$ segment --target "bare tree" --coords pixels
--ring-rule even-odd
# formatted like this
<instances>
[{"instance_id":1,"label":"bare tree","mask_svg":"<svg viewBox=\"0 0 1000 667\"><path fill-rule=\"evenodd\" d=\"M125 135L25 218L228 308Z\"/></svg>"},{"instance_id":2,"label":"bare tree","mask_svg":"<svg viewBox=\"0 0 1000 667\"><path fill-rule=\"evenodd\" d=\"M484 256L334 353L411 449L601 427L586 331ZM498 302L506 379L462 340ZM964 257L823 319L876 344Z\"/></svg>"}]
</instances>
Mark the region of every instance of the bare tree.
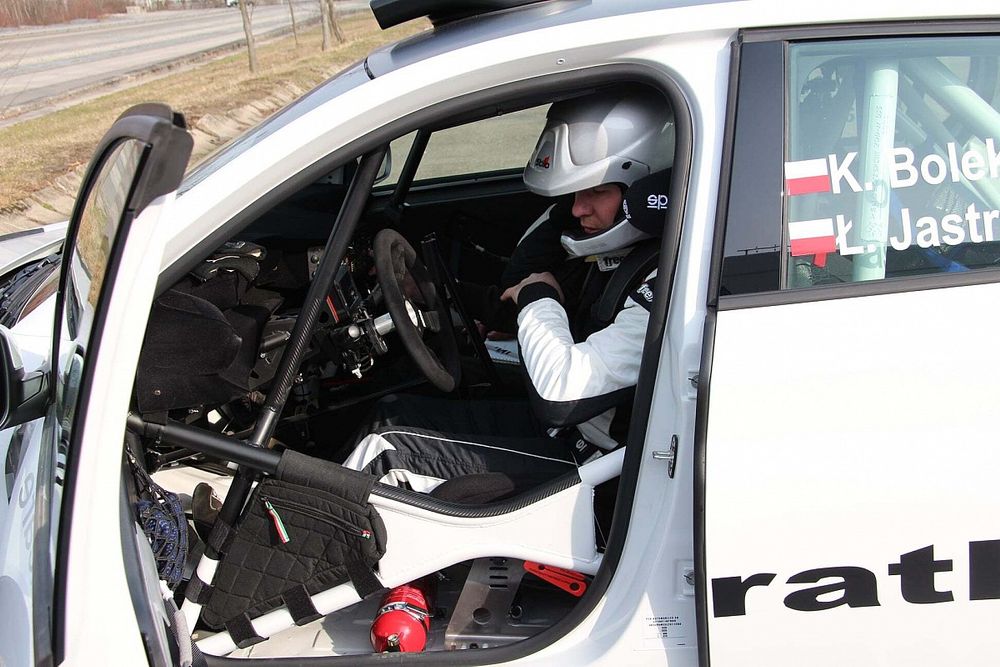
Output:
<instances>
[{"instance_id":1,"label":"bare tree","mask_svg":"<svg viewBox=\"0 0 1000 667\"><path fill-rule=\"evenodd\" d=\"M321 49L323 51L330 49L330 26L327 16L329 12L329 8L325 0L319 0L321 17L322 40Z\"/></svg>"},{"instance_id":2,"label":"bare tree","mask_svg":"<svg viewBox=\"0 0 1000 667\"><path fill-rule=\"evenodd\" d=\"M290 13L291 22L293 35L296 47L300 46L299 45L299 41L295 16L293 4L293 0L288 0L288 5Z\"/></svg>"},{"instance_id":3,"label":"bare tree","mask_svg":"<svg viewBox=\"0 0 1000 667\"><path fill-rule=\"evenodd\" d=\"M319 0L321 12L322 38L322 50L325 51L331 47L331 36L339 44L344 42L345 38L336 18L336 10L333 4L333 0Z\"/></svg>"},{"instance_id":4,"label":"bare tree","mask_svg":"<svg viewBox=\"0 0 1000 667\"><path fill-rule=\"evenodd\" d=\"M239 0L239 4L246 40L249 62L249 68L251 73L256 73L258 66L255 47L255 43L252 28L252 9L248 7L247 0Z\"/></svg>"},{"instance_id":5,"label":"bare tree","mask_svg":"<svg viewBox=\"0 0 1000 667\"><path fill-rule=\"evenodd\" d=\"M340 44L347 40L339 24L338 13L333 0L324 0L328 5L327 17L330 23L330 30L339 45Z\"/></svg>"}]
</instances>

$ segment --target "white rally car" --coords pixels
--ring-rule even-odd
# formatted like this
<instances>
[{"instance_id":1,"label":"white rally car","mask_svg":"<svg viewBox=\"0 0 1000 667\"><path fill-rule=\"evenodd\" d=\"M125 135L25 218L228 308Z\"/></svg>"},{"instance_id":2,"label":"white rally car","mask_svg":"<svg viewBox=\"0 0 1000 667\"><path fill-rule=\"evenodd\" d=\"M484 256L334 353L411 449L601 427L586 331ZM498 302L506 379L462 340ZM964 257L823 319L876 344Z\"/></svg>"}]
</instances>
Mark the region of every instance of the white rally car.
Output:
<instances>
[{"instance_id":1,"label":"white rally car","mask_svg":"<svg viewBox=\"0 0 1000 667\"><path fill-rule=\"evenodd\" d=\"M984 0L813 3L578 0L373 0L372 9L384 27L428 15L435 28L373 52L184 175L191 144L182 116L161 105L136 106L115 123L96 151L60 251L61 228L4 240L0 301L4 473L0 498L0 664L233 664L233 660L270 658L273 665L392 664L994 665L1000 652L1000 448L996 445L1000 392L1000 59L1000 18ZM626 445L525 493L470 504L387 486L338 466L373 401L393 393L433 394L461 402L524 396L514 346L483 342L457 294L456 281L491 284L528 225L551 203L525 190L521 175L551 103L628 85L655 91L675 118L676 146L667 194L650 197L644 209L662 221L655 288ZM375 617L392 612L424 636L420 652L391 637L377 652L368 637ZM413 300L405 276L423 267L438 299ZM426 614L384 591L419 581ZM386 228L397 233L389 255L373 239Z\"/></svg>"}]
</instances>

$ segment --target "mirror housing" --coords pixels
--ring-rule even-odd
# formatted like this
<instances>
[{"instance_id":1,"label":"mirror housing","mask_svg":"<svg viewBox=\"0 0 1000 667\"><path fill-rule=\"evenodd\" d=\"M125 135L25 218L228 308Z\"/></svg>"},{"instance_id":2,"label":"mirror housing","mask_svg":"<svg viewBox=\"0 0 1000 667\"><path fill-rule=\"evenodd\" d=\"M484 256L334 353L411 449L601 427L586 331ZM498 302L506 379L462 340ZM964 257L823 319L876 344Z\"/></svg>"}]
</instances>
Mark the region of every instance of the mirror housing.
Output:
<instances>
[{"instance_id":1,"label":"mirror housing","mask_svg":"<svg viewBox=\"0 0 1000 667\"><path fill-rule=\"evenodd\" d=\"M377 184L387 179L391 173L392 169L392 165L391 150L387 144L385 155L375 178L373 184Z\"/></svg>"},{"instance_id":2,"label":"mirror housing","mask_svg":"<svg viewBox=\"0 0 1000 667\"><path fill-rule=\"evenodd\" d=\"M7 327L0 326L0 403L0 429L11 427L42 417L48 404L48 374L44 371L25 372L21 355L13 336Z\"/></svg>"}]
</instances>

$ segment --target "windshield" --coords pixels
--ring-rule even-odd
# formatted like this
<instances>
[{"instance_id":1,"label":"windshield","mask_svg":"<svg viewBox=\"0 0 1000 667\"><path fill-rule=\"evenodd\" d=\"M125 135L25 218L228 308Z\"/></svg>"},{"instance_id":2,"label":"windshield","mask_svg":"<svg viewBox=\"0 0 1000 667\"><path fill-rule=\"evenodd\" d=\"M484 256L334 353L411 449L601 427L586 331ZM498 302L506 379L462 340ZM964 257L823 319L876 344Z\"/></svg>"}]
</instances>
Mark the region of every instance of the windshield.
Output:
<instances>
[{"instance_id":1,"label":"windshield","mask_svg":"<svg viewBox=\"0 0 1000 667\"><path fill-rule=\"evenodd\" d=\"M309 112L340 95L370 80L365 70L363 62L359 62L329 79L264 122L231 141L186 175L178 191L178 195L182 195L244 152L275 132Z\"/></svg>"}]
</instances>

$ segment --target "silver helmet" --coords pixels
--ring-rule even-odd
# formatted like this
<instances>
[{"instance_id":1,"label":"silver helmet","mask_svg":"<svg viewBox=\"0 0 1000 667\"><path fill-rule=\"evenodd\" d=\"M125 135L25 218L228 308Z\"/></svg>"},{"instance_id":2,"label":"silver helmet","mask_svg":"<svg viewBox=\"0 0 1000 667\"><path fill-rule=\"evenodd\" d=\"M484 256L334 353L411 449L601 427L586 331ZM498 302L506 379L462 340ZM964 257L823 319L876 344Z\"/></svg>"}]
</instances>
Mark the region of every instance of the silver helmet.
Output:
<instances>
[{"instance_id":1,"label":"silver helmet","mask_svg":"<svg viewBox=\"0 0 1000 667\"><path fill-rule=\"evenodd\" d=\"M524 172L524 182L531 192L550 197L568 194L607 183L619 183L626 189L637 180L672 166L675 145L673 115L665 98L650 88L635 88L598 93L555 103L549 109L545 126ZM562 244L570 255L577 256L606 253L626 247L650 235L631 225L623 211L612 227L597 234L569 233L563 235Z\"/></svg>"}]
</instances>

